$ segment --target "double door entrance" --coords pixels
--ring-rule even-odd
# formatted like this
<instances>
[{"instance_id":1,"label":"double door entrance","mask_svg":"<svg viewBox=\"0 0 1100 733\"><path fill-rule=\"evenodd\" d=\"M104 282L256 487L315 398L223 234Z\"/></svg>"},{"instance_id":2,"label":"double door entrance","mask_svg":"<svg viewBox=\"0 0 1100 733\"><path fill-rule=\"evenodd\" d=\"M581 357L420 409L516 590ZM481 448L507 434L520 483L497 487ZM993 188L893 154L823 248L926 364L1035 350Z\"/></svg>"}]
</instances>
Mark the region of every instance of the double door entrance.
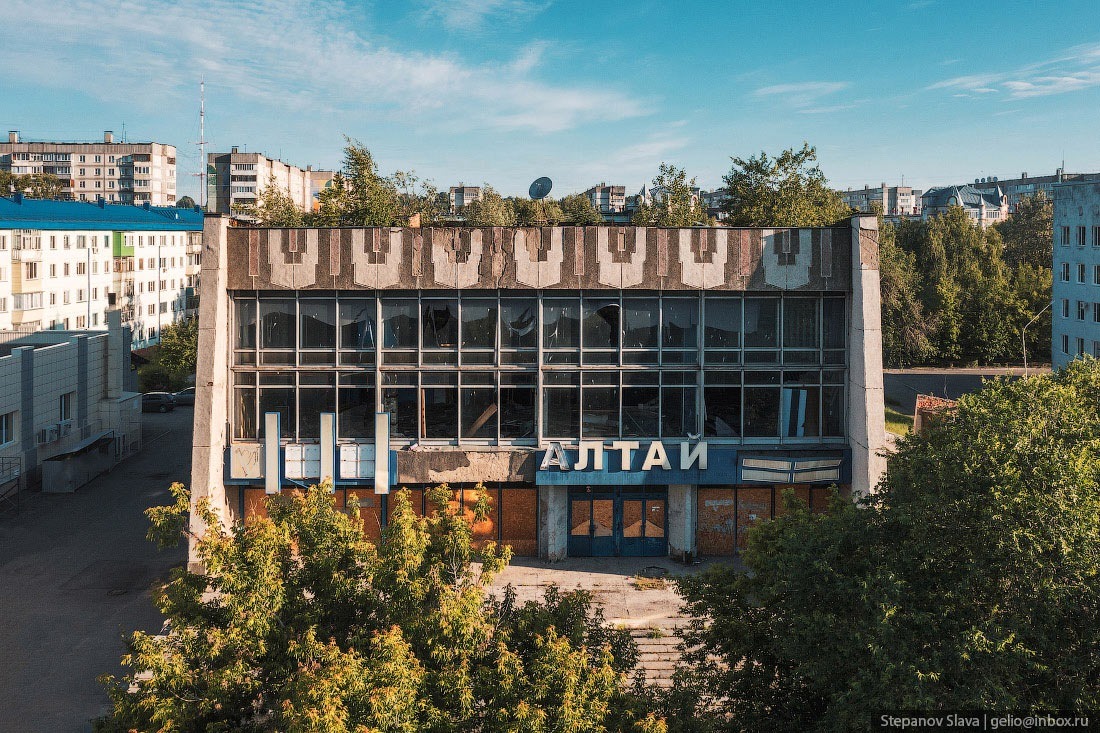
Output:
<instances>
[{"instance_id":1,"label":"double door entrance","mask_svg":"<svg viewBox=\"0 0 1100 733\"><path fill-rule=\"evenodd\" d=\"M601 488L601 490L571 493L568 556L584 556L606 557L617 556L666 556L668 551L667 536L667 489L659 488L638 491L637 487L613 489Z\"/></svg>"}]
</instances>

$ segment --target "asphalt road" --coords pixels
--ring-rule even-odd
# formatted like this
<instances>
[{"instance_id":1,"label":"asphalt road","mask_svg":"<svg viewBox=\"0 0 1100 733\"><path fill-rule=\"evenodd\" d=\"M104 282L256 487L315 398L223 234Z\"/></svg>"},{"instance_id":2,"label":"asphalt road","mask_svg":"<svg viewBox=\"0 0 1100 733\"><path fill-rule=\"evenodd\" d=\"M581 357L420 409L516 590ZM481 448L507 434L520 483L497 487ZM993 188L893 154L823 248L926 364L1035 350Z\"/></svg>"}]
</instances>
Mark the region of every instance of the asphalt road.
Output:
<instances>
[{"instance_id":1,"label":"asphalt road","mask_svg":"<svg viewBox=\"0 0 1100 733\"><path fill-rule=\"evenodd\" d=\"M149 589L185 560L185 546L160 552L144 538L148 523L143 513L147 507L169 503L168 486L174 481L190 481L192 408L186 407L167 414L143 415L143 450L73 494L24 493L19 510L0 513L0 732L17 733L91 731L90 720L108 711L108 698L96 678L103 673L119 673L125 638L134 630L159 631L163 620L151 601Z\"/></svg>"}]
</instances>

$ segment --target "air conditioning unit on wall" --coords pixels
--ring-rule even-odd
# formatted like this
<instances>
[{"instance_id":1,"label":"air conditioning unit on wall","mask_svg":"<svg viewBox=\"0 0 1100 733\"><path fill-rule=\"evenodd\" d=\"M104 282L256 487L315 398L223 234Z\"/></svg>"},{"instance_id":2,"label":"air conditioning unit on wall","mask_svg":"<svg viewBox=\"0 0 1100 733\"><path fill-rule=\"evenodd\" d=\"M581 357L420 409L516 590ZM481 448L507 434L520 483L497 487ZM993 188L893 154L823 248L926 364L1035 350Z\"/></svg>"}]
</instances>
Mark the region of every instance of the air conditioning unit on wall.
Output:
<instances>
[{"instance_id":1,"label":"air conditioning unit on wall","mask_svg":"<svg viewBox=\"0 0 1100 733\"><path fill-rule=\"evenodd\" d=\"M59 436L64 437L70 435L72 431L72 421L61 421L57 427Z\"/></svg>"},{"instance_id":2,"label":"air conditioning unit on wall","mask_svg":"<svg viewBox=\"0 0 1100 733\"><path fill-rule=\"evenodd\" d=\"M51 443L57 441L59 438L59 429L57 425L52 425L38 430L37 439L37 444L40 445Z\"/></svg>"}]
</instances>

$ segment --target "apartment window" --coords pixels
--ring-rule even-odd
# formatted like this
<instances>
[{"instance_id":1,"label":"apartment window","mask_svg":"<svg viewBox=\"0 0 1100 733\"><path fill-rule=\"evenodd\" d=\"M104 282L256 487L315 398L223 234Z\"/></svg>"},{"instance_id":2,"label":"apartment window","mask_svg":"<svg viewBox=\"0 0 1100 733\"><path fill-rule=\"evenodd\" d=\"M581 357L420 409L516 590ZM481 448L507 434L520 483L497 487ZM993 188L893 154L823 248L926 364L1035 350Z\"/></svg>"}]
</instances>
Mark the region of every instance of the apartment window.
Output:
<instances>
[{"instance_id":1,"label":"apartment window","mask_svg":"<svg viewBox=\"0 0 1100 733\"><path fill-rule=\"evenodd\" d=\"M86 160L86 156L84 155L80 155L79 158L79 162L85 162ZM81 174L83 174L83 170L82 169Z\"/></svg>"},{"instance_id":2,"label":"apartment window","mask_svg":"<svg viewBox=\"0 0 1100 733\"><path fill-rule=\"evenodd\" d=\"M99 269L98 266L98 261L93 261L92 264L92 274L98 274Z\"/></svg>"},{"instance_id":3,"label":"apartment window","mask_svg":"<svg viewBox=\"0 0 1100 733\"><path fill-rule=\"evenodd\" d=\"M1069 282L1070 278L1070 264L1067 262L1063 262L1061 266L1060 275L1060 280L1064 282Z\"/></svg>"},{"instance_id":4,"label":"apartment window","mask_svg":"<svg viewBox=\"0 0 1100 733\"><path fill-rule=\"evenodd\" d=\"M1062 318L1070 318L1070 303L1069 299L1063 298L1061 302L1062 306Z\"/></svg>"},{"instance_id":5,"label":"apartment window","mask_svg":"<svg viewBox=\"0 0 1100 733\"><path fill-rule=\"evenodd\" d=\"M1081 337L1077 337L1075 340L1076 344L1076 348L1075 355L1079 357L1085 355L1085 339Z\"/></svg>"},{"instance_id":6,"label":"apartment window","mask_svg":"<svg viewBox=\"0 0 1100 733\"><path fill-rule=\"evenodd\" d=\"M56 250L56 237L51 235L49 239L50 245L50 249L52 250Z\"/></svg>"},{"instance_id":7,"label":"apartment window","mask_svg":"<svg viewBox=\"0 0 1100 733\"><path fill-rule=\"evenodd\" d=\"M0 298L0 312L7 312L7 305L6 298Z\"/></svg>"},{"instance_id":8,"label":"apartment window","mask_svg":"<svg viewBox=\"0 0 1100 733\"><path fill-rule=\"evenodd\" d=\"M6 279L6 273L4 268L0 267L0 282L4 282Z\"/></svg>"},{"instance_id":9,"label":"apartment window","mask_svg":"<svg viewBox=\"0 0 1100 733\"><path fill-rule=\"evenodd\" d=\"M70 267L69 263L63 263L63 275L67 277L68 276L70 275Z\"/></svg>"},{"instance_id":10,"label":"apartment window","mask_svg":"<svg viewBox=\"0 0 1100 733\"><path fill-rule=\"evenodd\" d=\"M92 316L92 324L90 324L94 327L99 325L98 317L98 313L93 313Z\"/></svg>"},{"instance_id":11,"label":"apartment window","mask_svg":"<svg viewBox=\"0 0 1100 733\"><path fill-rule=\"evenodd\" d=\"M98 299L98 288L93 288L92 291L92 299L94 300Z\"/></svg>"},{"instance_id":12,"label":"apartment window","mask_svg":"<svg viewBox=\"0 0 1100 733\"><path fill-rule=\"evenodd\" d=\"M79 188L83 189L84 188L86 187L86 182L82 180L79 183Z\"/></svg>"},{"instance_id":13,"label":"apartment window","mask_svg":"<svg viewBox=\"0 0 1100 733\"><path fill-rule=\"evenodd\" d=\"M156 285L155 281L149 281L147 284L147 289L146 287L147 292L148 292L152 293L156 291Z\"/></svg>"},{"instance_id":14,"label":"apartment window","mask_svg":"<svg viewBox=\"0 0 1100 733\"><path fill-rule=\"evenodd\" d=\"M0 235L0 251L4 251L7 250L7 235Z\"/></svg>"},{"instance_id":15,"label":"apartment window","mask_svg":"<svg viewBox=\"0 0 1100 733\"><path fill-rule=\"evenodd\" d=\"M100 155L96 155L94 159L94 162L98 163L102 162L102 158ZM98 174L98 170L97 168L97 172Z\"/></svg>"},{"instance_id":16,"label":"apartment window","mask_svg":"<svg viewBox=\"0 0 1100 733\"><path fill-rule=\"evenodd\" d=\"M98 176L102 175L102 169L100 168L95 168L95 175ZM97 155L97 161L95 162L99 162L98 157Z\"/></svg>"},{"instance_id":17,"label":"apartment window","mask_svg":"<svg viewBox=\"0 0 1100 733\"><path fill-rule=\"evenodd\" d=\"M1100 359L1100 341L1093 341L1093 357Z\"/></svg>"},{"instance_id":18,"label":"apartment window","mask_svg":"<svg viewBox=\"0 0 1100 733\"><path fill-rule=\"evenodd\" d=\"M147 314L151 316L156 314L155 313L155 304L151 304L147 306Z\"/></svg>"},{"instance_id":19,"label":"apartment window","mask_svg":"<svg viewBox=\"0 0 1100 733\"><path fill-rule=\"evenodd\" d=\"M1093 240L1093 247L1100 247L1100 225L1092 226Z\"/></svg>"},{"instance_id":20,"label":"apartment window","mask_svg":"<svg viewBox=\"0 0 1100 733\"><path fill-rule=\"evenodd\" d=\"M1086 320L1087 313L1090 307L1089 303L1082 301L1077 301L1077 320L1082 321Z\"/></svg>"},{"instance_id":21,"label":"apartment window","mask_svg":"<svg viewBox=\"0 0 1100 733\"><path fill-rule=\"evenodd\" d=\"M1100 285L1100 264L1094 266L1094 284Z\"/></svg>"},{"instance_id":22,"label":"apartment window","mask_svg":"<svg viewBox=\"0 0 1100 733\"><path fill-rule=\"evenodd\" d=\"M66 249L70 249L70 238L68 235L64 235L63 238L63 248Z\"/></svg>"},{"instance_id":23,"label":"apartment window","mask_svg":"<svg viewBox=\"0 0 1100 733\"><path fill-rule=\"evenodd\" d=\"M63 291L63 304L67 305L68 304L70 303L70 292L66 290L67 291Z\"/></svg>"},{"instance_id":24,"label":"apartment window","mask_svg":"<svg viewBox=\"0 0 1100 733\"><path fill-rule=\"evenodd\" d=\"M76 275L86 275L86 263L82 262L78 262L76 265Z\"/></svg>"},{"instance_id":25,"label":"apartment window","mask_svg":"<svg viewBox=\"0 0 1100 733\"><path fill-rule=\"evenodd\" d=\"M1092 304L1093 316L1094 322L1100 323L1100 302L1095 302Z\"/></svg>"},{"instance_id":26,"label":"apartment window","mask_svg":"<svg viewBox=\"0 0 1100 733\"><path fill-rule=\"evenodd\" d=\"M78 329L82 329L86 328L86 316L76 316L76 326Z\"/></svg>"},{"instance_id":27,"label":"apartment window","mask_svg":"<svg viewBox=\"0 0 1100 733\"><path fill-rule=\"evenodd\" d=\"M59 402L59 418L61 421L72 420L72 404L74 392L68 392L61 395Z\"/></svg>"},{"instance_id":28,"label":"apartment window","mask_svg":"<svg viewBox=\"0 0 1100 733\"><path fill-rule=\"evenodd\" d=\"M1061 351L1064 355L1069 353L1069 336L1066 334L1061 334Z\"/></svg>"},{"instance_id":29,"label":"apartment window","mask_svg":"<svg viewBox=\"0 0 1100 733\"><path fill-rule=\"evenodd\" d=\"M1082 263L1078 263L1077 268L1077 282L1083 284L1086 278L1086 266Z\"/></svg>"},{"instance_id":30,"label":"apartment window","mask_svg":"<svg viewBox=\"0 0 1100 733\"><path fill-rule=\"evenodd\" d=\"M8 412L0 416L0 447L14 442L15 438L15 412Z\"/></svg>"},{"instance_id":31,"label":"apartment window","mask_svg":"<svg viewBox=\"0 0 1100 733\"><path fill-rule=\"evenodd\" d=\"M1084 247L1086 243L1086 227L1082 225L1077 227L1077 246Z\"/></svg>"},{"instance_id":32,"label":"apartment window","mask_svg":"<svg viewBox=\"0 0 1100 733\"><path fill-rule=\"evenodd\" d=\"M166 313L167 311L167 303L161 302L160 305L160 312L162 313Z\"/></svg>"},{"instance_id":33,"label":"apartment window","mask_svg":"<svg viewBox=\"0 0 1100 733\"><path fill-rule=\"evenodd\" d=\"M56 293L51 292L49 295L49 304L52 306L56 305Z\"/></svg>"},{"instance_id":34,"label":"apartment window","mask_svg":"<svg viewBox=\"0 0 1100 733\"><path fill-rule=\"evenodd\" d=\"M38 279L38 263L31 263L25 263L26 271L26 279Z\"/></svg>"},{"instance_id":35,"label":"apartment window","mask_svg":"<svg viewBox=\"0 0 1100 733\"><path fill-rule=\"evenodd\" d=\"M1061 226L1061 242L1062 246L1068 246L1070 242L1070 226Z\"/></svg>"},{"instance_id":36,"label":"apartment window","mask_svg":"<svg viewBox=\"0 0 1100 733\"><path fill-rule=\"evenodd\" d=\"M52 278L56 277L56 264L50 264L49 269L49 276Z\"/></svg>"}]
</instances>

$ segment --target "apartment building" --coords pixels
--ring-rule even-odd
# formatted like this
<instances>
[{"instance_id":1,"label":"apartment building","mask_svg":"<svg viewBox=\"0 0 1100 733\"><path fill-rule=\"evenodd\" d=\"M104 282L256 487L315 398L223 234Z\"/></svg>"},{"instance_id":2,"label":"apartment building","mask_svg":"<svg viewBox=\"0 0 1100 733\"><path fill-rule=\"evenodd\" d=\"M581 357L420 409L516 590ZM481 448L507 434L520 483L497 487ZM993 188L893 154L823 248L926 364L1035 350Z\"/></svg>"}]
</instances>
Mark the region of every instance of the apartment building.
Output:
<instances>
[{"instance_id":1,"label":"apartment building","mask_svg":"<svg viewBox=\"0 0 1100 733\"><path fill-rule=\"evenodd\" d=\"M173 205L177 200L176 146L153 142L118 142L112 131L104 131L102 142L75 142L23 141L18 131L9 131L7 143L0 143L0 169L16 174L51 174L62 180L62 198L81 201L95 201L101 198L110 203L163 205Z\"/></svg>"},{"instance_id":2,"label":"apartment building","mask_svg":"<svg viewBox=\"0 0 1100 733\"><path fill-rule=\"evenodd\" d=\"M560 227L263 229L232 227L225 218L207 217L204 238L192 493L196 501L206 497L228 522L263 512L263 497L332 478L339 507L356 498L375 537L387 522L389 491L406 487L421 510L426 487L446 481L468 505L479 481L488 489L494 510L473 528L477 539L504 542L518 554L557 559L569 556L723 556L743 548L748 528L783 511L782 490L791 488L815 509L823 509L832 485L856 496L873 491L885 467L876 218L859 216L830 227L794 229Z\"/></svg>"},{"instance_id":3,"label":"apartment building","mask_svg":"<svg viewBox=\"0 0 1100 733\"><path fill-rule=\"evenodd\" d=\"M24 199L19 195L0 199L0 327L24 331L105 329L104 312L112 306L119 308L124 325L131 329L135 349L157 343L162 327L197 312L197 271L200 255L203 214L197 210L165 207L109 205L101 199L98 203Z\"/></svg>"},{"instance_id":4,"label":"apartment building","mask_svg":"<svg viewBox=\"0 0 1100 733\"><path fill-rule=\"evenodd\" d=\"M1100 181L1066 183L1054 185L1053 246L1052 363L1057 369L1076 357L1088 354L1100 358Z\"/></svg>"},{"instance_id":5,"label":"apartment building","mask_svg":"<svg viewBox=\"0 0 1100 733\"><path fill-rule=\"evenodd\" d=\"M581 193L588 198L601 215L608 216L624 213L626 208L626 186L610 185L602 182Z\"/></svg>"},{"instance_id":6,"label":"apartment building","mask_svg":"<svg viewBox=\"0 0 1100 733\"><path fill-rule=\"evenodd\" d=\"M1007 198L1009 214L1015 213L1021 198L1043 192L1048 198L1053 199L1055 186L1062 183L1083 182L1100 182L1100 173L1065 173L1062 168L1058 168L1053 175L1031 176L1026 172L1022 172L1019 178L998 180L998 177L983 177L974 181L973 187L979 191L992 192L1000 189Z\"/></svg>"},{"instance_id":7,"label":"apartment building","mask_svg":"<svg viewBox=\"0 0 1100 733\"><path fill-rule=\"evenodd\" d=\"M482 189L478 186L468 186L464 184L449 187L448 198L449 212L453 215L460 216L463 214L464 208L475 201L480 201L482 198Z\"/></svg>"},{"instance_id":8,"label":"apartment building","mask_svg":"<svg viewBox=\"0 0 1100 733\"><path fill-rule=\"evenodd\" d=\"M905 186L887 186L885 182L876 187L864 186L863 190L857 189L838 192L844 203L856 211L863 213L871 213L877 207L886 217L898 217L919 216L921 212L921 203L922 191Z\"/></svg>"},{"instance_id":9,"label":"apartment building","mask_svg":"<svg viewBox=\"0 0 1100 733\"><path fill-rule=\"evenodd\" d=\"M43 492L71 492L138 449L141 441L141 395L125 391L126 376L130 371L129 331L122 326L118 309L108 310L103 331L43 331L32 333L0 330L0 497L40 482Z\"/></svg>"},{"instance_id":10,"label":"apartment building","mask_svg":"<svg viewBox=\"0 0 1100 733\"><path fill-rule=\"evenodd\" d=\"M230 215L248 221L247 210L256 203L257 197L263 189L272 184L288 193L298 208L304 212L315 211L317 197L334 176L333 171L314 171L312 166L301 168L277 159L272 159L260 153L241 152L235 145L229 153L208 153L208 210L213 213Z\"/></svg>"}]
</instances>

